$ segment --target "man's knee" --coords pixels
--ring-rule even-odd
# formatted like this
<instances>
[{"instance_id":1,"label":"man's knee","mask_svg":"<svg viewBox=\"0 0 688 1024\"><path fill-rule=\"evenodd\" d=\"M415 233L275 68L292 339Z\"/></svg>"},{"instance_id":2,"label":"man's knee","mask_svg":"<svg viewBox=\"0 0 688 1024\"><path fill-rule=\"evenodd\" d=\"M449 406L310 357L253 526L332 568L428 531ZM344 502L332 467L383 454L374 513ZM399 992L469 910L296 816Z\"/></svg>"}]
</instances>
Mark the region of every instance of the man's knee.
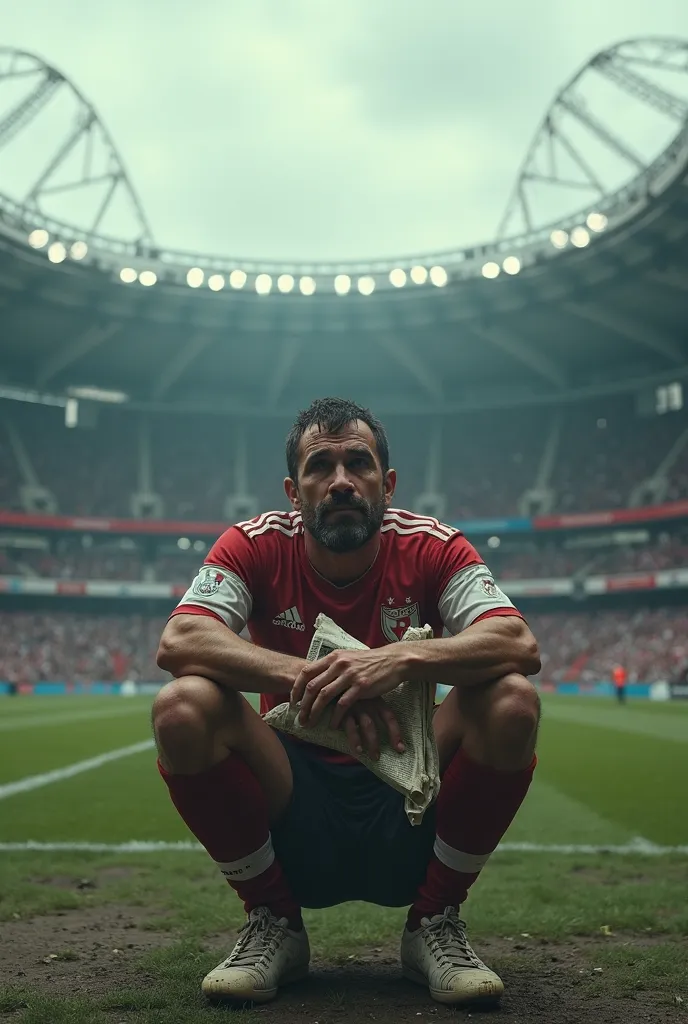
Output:
<instances>
[{"instance_id":1,"label":"man's knee","mask_svg":"<svg viewBox=\"0 0 688 1024\"><path fill-rule=\"evenodd\" d=\"M496 682L495 686L491 716L494 724L502 731L515 740L522 739L525 743L535 738L540 718L540 699L536 688L532 682L525 677L518 674L511 674Z\"/></svg>"},{"instance_id":2,"label":"man's knee","mask_svg":"<svg viewBox=\"0 0 688 1024\"><path fill-rule=\"evenodd\" d=\"M507 760L514 759L518 761L532 757L540 719L540 696L532 683L523 676L515 674L503 678L494 684L489 717L489 730L494 741L500 745Z\"/></svg>"},{"instance_id":3,"label":"man's knee","mask_svg":"<svg viewBox=\"0 0 688 1024\"><path fill-rule=\"evenodd\" d=\"M467 726L464 744L479 760L484 761L499 769L517 770L528 765L534 752L540 713L540 700L535 686L526 678L518 674L510 674L469 695L469 702L465 708Z\"/></svg>"},{"instance_id":4,"label":"man's knee","mask_svg":"<svg viewBox=\"0 0 688 1024\"><path fill-rule=\"evenodd\" d=\"M241 695L222 689L207 678L187 676L174 680L162 687L155 699L152 709L152 721L157 746L163 765L174 771L197 771L209 766L218 759L217 736L231 721L233 710L237 712Z\"/></svg>"}]
</instances>

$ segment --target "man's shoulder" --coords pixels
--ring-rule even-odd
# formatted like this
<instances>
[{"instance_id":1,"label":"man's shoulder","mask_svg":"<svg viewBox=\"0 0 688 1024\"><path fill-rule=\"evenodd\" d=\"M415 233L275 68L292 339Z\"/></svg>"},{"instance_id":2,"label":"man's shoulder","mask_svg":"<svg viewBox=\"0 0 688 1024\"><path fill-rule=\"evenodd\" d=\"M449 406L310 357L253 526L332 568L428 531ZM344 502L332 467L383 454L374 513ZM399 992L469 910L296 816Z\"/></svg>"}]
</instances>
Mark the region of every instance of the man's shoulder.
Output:
<instances>
[{"instance_id":1,"label":"man's shoulder","mask_svg":"<svg viewBox=\"0 0 688 1024\"><path fill-rule=\"evenodd\" d=\"M433 517L418 514L408 510L397 508L388 508L385 513L380 532L389 536L393 543L404 546L409 545L430 546L443 545L455 538L463 537L461 531Z\"/></svg>"},{"instance_id":2,"label":"man's shoulder","mask_svg":"<svg viewBox=\"0 0 688 1024\"><path fill-rule=\"evenodd\" d=\"M239 530L250 541L262 546L267 543L287 543L303 533L303 524L300 512L269 511L261 514L251 519L237 523L231 528Z\"/></svg>"}]
</instances>

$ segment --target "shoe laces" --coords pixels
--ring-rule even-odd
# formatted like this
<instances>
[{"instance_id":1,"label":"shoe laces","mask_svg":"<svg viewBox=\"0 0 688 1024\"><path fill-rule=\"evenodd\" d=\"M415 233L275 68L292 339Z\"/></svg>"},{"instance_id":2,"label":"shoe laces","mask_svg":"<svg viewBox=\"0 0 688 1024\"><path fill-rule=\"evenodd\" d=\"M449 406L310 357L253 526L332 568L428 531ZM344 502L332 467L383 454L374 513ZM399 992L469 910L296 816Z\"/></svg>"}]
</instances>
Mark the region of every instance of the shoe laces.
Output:
<instances>
[{"instance_id":1,"label":"shoe laces","mask_svg":"<svg viewBox=\"0 0 688 1024\"><path fill-rule=\"evenodd\" d=\"M267 908L261 907L252 911L247 922L240 929L238 941L227 959L223 964L223 968L231 966L256 966L257 961L271 962L280 944L286 933L286 926L273 916Z\"/></svg>"},{"instance_id":2,"label":"shoe laces","mask_svg":"<svg viewBox=\"0 0 688 1024\"><path fill-rule=\"evenodd\" d=\"M466 934L466 923L459 918L457 911L454 907L447 907L443 913L432 918L429 924L425 926L424 933L425 940L437 962L442 965L466 968L481 968L485 966L475 953L469 943Z\"/></svg>"}]
</instances>

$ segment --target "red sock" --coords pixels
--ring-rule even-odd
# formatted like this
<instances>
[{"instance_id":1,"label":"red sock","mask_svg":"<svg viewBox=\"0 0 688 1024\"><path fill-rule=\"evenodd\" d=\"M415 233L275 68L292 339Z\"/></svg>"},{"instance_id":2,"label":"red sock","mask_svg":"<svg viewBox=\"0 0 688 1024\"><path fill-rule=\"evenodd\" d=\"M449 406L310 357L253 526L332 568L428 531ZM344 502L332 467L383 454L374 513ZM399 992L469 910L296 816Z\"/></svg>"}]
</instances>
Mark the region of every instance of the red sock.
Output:
<instances>
[{"instance_id":1,"label":"red sock","mask_svg":"<svg viewBox=\"0 0 688 1024\"><path fill-rule=\"evenodd\" d=\"M460 749L450 763L442 779L436 810L436 841L426 878L409 913L408 926L412 931L419 927L421 918L441 914L447 906L459 906L466 898L468 890L509 826L525 797L531 782L537 760L535 756L528 768L514 772L501 771L475 762Z\"/></svg>"},{"instance_id":2,"label":"red sock","mask_svg":"<svg viewBox=\"0 0 688 1024\"><path fill-rule=\"evenodd\" d=\"M244 903L247 914L256 907L267 906L277 918L286 917L291 928L301 928L301 911L292 894L273 851L265 797L254 775L241 757L231 753L225 760L196 775L173 774L166 771L158 760L158 769L168 787L174 805L187 826L205 848Z\"/></svg>"}]
</instances>

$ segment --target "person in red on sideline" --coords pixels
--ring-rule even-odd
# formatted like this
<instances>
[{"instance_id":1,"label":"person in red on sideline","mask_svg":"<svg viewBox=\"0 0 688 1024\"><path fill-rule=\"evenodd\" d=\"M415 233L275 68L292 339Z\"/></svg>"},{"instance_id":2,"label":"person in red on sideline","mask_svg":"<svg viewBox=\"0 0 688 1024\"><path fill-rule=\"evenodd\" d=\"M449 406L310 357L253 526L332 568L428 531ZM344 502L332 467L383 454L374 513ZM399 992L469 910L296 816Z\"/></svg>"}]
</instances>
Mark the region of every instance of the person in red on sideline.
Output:
<instances>
[{"instance_id":1,"label":"person in red on sideline","mask_svg":"<svg viewBox=\"0 0 688 1024\"><path fill-rule=\"evenodd\" d=\"M403 975L427 987L435 1000L452 1004L500 998L503 982L472 951L458 909L526 797L534 771L540 699L527 676L540 670L537 644L528 627L461 532L434 519L391 507L396 481L384 428L369 410L343 399L325 398L300 413L287 438L285 490L293 511L267 513L231 527L220 537L162 633L157 663L176 677L157 694L152 711L159 769L177 810L244 904L248 919L228 957L204 978L201 988L209 998L267 1003L283 984L306 976L311 952L300 910L359 900L386 906L410 906L400 946ZM302 724L316 724L328 703L336 705L331 724L345 730L352 750L378 756L381 741L403 751L400 727L382 697L404 681L439 681L453 687L433 716L441 770L440 794L419 826L410 826L402 796L356 760L273 731L240 692L260 693L261 713L287 700L299 703ZM371 649L335 652L311 664L305 659L320 611ZM398 644L407 626L432 625L435 639ZM248 626L252 644L238 636Z\"/></svg>"},{"instance_id":2,"label":"person in red on sideline","mask_svg":"<svg viewBox=\"0 0 688 1024\"><path fill-rule=\"evenodd\" d=\"M619 663L614 666L612 672L612 678L615 690L617 701L621 704L625 703L626 699L627 672L624 666Z\"/></svg>"}]
</instances>

